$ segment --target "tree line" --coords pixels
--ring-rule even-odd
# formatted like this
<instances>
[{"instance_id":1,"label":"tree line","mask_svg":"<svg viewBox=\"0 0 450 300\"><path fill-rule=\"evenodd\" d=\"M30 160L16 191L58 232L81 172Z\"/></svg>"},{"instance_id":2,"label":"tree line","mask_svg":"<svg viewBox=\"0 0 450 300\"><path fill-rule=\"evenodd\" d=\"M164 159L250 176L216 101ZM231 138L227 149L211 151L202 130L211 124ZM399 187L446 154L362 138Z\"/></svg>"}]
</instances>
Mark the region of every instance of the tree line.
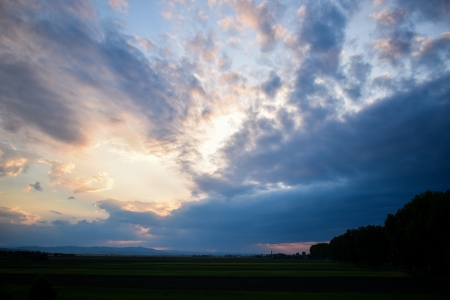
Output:
<instances>
[{"instance_id":1,"label":"tree line","mask_svg":"<svg viewBox=\"0 0 450 300\"><path fill-rule=\"evenodd\" d=\"M0 249L0 257L10 257L18 259L28 259L35 260L39 261L48 260L48 253L37 251L32 251L12 250Z\"/></svg>"},{"instance_id":2,"label":"tree line","mask_svg":"<svg viewBox=\"0 0 450 300\"><path fill-rule=\"evenodd\" d=\"M310 247L311 258L320 259L329 259L333 261L348 262L373 266L387 265L395 267L405 267L411 270L432 271L442 274L447 274L450 266L450 190L443 192L428 190L417 195L394 214L388 214L383 226L370 225L348 230L343 234L335 237L328 243L319 243Z\"/></svg>"}]
</instances>

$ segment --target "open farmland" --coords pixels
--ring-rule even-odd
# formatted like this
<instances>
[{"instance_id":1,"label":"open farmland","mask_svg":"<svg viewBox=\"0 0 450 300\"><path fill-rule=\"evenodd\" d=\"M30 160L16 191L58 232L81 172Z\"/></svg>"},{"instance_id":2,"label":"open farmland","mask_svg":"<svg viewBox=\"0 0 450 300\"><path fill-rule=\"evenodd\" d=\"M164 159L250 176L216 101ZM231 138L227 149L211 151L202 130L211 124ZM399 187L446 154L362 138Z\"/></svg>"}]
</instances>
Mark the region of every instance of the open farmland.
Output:
<instances>
[{"instance_id":1,"label":"open farmland","mask_svg":"<svg viewBox=\"0 0 450 300\"><path fill-rule=\"evenodd\" d=\"M403 277L407 275L401 272L366 269L348 264L338 264L329 262L308 260L262 259L248 258L202 258L180 257L75 257L71 258L52 258L46 262L32 261L2 261L1 273L18 274L74 275L118 276L193 277L321 277Z\"/></svg>"},{"instance_id":2,"label":"open farmland","mask_svg":"<svg viewBox=\"0 0 450 300\"><path fill-rule=\"evenodd\" d=\"M308 299L359 299L363 295L367 298L400 299L415 295L416 299L444 299L449 280L423 277L412 277L404 272L363 268L347 264L308 260L286 260L246 258L137 257L73 257L69 258L51 258L46 261L17 260L3 258L0 268L0 275L5 300L10 296L17 297L9 299L26 299L27 290L37 274L45 274L58 290L58 299L122 299L128 295L133 295L132 299L147 299L151 293L154 298L175 299L273 299L279 297L286 299L297 299L300 293Z\"/></svg>"}]
</instances>

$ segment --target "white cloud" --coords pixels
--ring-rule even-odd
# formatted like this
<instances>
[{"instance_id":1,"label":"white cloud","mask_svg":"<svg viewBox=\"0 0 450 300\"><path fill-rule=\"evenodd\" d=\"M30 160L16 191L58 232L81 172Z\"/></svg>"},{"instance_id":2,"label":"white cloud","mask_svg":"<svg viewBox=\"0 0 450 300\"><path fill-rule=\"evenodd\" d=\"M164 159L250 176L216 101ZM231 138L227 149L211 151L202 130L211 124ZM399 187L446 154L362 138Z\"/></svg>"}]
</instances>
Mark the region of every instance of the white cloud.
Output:
<instances>
[{"instance_id":1,"label":"white cloud","mask_svg":"<svg viewBox=\"0 0 450 300\"><path fill-rule=\"evenodd\" d=\"M62 184L68 185L76 189L72 193L96 192L110 189L113 187L114 179L110 178L106 172L100 172L95 174L90 177L79 177L72 179L62 180Z\"/></svg>"},{"instance_id":2,"label":"white cloud","mask_svg":"<svg viewBox=\"0 0 450 300\"><path fill-rule=\"evenodd\" d=\"M54 184L54 185L58 185L58 181L62 178L61 177L67 174L70 174L75 167L75 166L72 162L67 163L63 163L58 161L54 161L46 159L40 159L39 162L44 163L45 163L51 166L50 171L49 169L48 175L50 179Z\"/></svg>"}]
</instances>

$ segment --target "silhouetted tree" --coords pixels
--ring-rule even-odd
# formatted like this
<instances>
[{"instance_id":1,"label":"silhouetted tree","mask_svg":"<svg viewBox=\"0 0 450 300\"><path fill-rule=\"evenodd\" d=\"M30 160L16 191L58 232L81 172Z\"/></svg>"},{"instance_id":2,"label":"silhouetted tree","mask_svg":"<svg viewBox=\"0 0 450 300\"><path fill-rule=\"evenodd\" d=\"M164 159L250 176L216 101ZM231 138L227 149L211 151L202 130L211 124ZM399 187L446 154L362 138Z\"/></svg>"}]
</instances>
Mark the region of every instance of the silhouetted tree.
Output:
<instances>
[{"instance_id":1,"label":"silhouetted tree","mask_svg":"<svg viewBox=\"0 0 450 300\"><path fill-rule=\"evenodd\" d=\"M312 245L310 248L310 254L312 259L327 259L328 257L328 248L329 244L327 243L317 243L319 244Z\"/></svg>"},{"instance_id":2,"label":"silhouetted tree","mask_svg":"<svg viewBox=\"0 0 450 300\"><path fill-rule=\"evenodd\" d=\"M390 263L396 266L400 265L411 269L428 270L429 266L433 271L443 274L447 274L450 266L450 232L448 224L448 219L450 215L450 190L443 192L433 192L428 190L423 193L417 195L394 214L389 214L385 221L384 227L370 225L356 229L348 229L344 234L334 237L330 242L328 248L328 255L331 260L336 261L368 264L374 266ZM311 254L314 248L315 244L311 249Z\"/></svg>"},{"instance_id":3,"label":"silhouetted tree","mask_svg":"<svg viewBox=\"0 0 450 300\"><path fill-rule=\"evenodd\" d=\"M377 226L370 225L358 228L355 232L355 238L354 242L355 248L355 255L357 255L360 262L366 264L373 266L381 265L388 261L388 244L384 228L381 226Z\"/></svg>"},{"instance_id":4,"label":"silhouetted tree","mask_svg":"<svg viewBox=\"0 0 450 300\"><path fill-rule=\"evenodd\" d=\"M447 272L450 265L450 235L448 221L450 210L450 190L443 192L428 191L415 196L413 200L406 204L394 214L389 214L385 221L385 228L389 242L389 252L391 260L394 265L401 264L411 269L414 268L426 270L429 265L435 271L441 273Z\"/></svg>"},{"instance_id":5,"label":"silhouetted tree","mask_svg":"<svg viewBox=\"0 0 450 300\"><path fill-rule=\"evenodd\" d=\"M44 276L43 275L39 275L34 281L32 285L31 286L29 293L29 298L33 300L52 300L56 299L56 295L57 295L56 291L53 287L51 282Z\"/></svg>"},{"instance_id":6,"label":"silhouetted tree","mask_svg":"<svg viewBox=\"0 0 450 300\"><path fill-rule=\"evenodd\" d=\"M29 259L42 261L44 260L48 260L48 253L37 251L24 251L18 250L14 251L8 250L0 250L0 256L13 257L13 258L22 259Z\"/></svg>"}]
</instances>

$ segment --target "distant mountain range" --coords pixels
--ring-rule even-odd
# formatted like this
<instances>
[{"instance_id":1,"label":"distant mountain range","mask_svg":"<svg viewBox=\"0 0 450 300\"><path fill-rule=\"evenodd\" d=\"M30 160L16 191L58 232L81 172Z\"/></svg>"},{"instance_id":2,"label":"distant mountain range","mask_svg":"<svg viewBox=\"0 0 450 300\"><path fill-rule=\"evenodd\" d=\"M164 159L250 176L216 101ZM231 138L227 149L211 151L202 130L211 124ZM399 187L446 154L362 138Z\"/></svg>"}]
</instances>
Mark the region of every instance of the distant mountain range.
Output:
<instances>
[{"instance_id":1,"label":"distant mountain range","mask_svg":"<svg viewBox=\"0 0 450 300\"><path fill-rule=\"evenodd\" d=\"M77 254L91 255L108 255L112 254L123 255L164 255L167 253L164 251L156 250L151 248L139 247L106 247L98 246L90 247L68 246L49 247L29 246L20 246L22 247L7 248L13 250L39 251L43 252L52 253Z\"/></svg>"},{"instance_id":2,"label":"distant mountain range","mask_svg":"<svg viewBox=\"0 0 450 300\"><path fill-rule=\"evenodd\" d=\"M8 247L3 249L11 250L34 251L38 251L50 253L76 254L81 255L127 255L150 256L162 256L185 255L215 255L213 256L231 254L229 253L222 253L200 252L187 251L167 250L159 250L143 247L113 247L95 246L91 247L69 246L46 247L34 246L22 246L20 247ZM238 254L234 253L234 255L254 255L252 254Z\"/></svg>"}]
</instances>

